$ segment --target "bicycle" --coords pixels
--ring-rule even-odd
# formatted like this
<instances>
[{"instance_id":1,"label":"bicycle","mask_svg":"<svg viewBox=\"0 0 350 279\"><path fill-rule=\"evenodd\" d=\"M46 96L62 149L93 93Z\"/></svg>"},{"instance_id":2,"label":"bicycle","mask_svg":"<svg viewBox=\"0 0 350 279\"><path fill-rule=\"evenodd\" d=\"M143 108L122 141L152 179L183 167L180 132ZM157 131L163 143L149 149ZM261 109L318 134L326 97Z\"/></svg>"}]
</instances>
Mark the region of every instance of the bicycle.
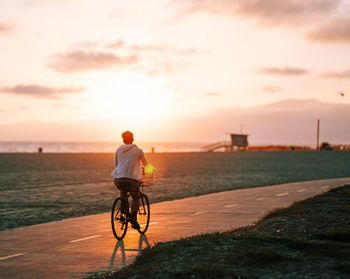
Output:
<instances>
[{"instance_id":1,"label":"bicycle","mask_svg":"<svg viewBox=\"0 0 350 279\"><path fill-rule=\"evenodd\" d=\"M116 239L121 240L125 237L128 229L131 225L130 218L131 220L131 203L132 199L129 191L127 196L127 200L125 205L123 205L123 201L120 197L116 198L112 206L111 219L112 230L114 235ZM150 218L150 207L149 200L146 194L139 190L140 195L140 199L139 206L137 213L137 220L140 226L137 230L140 234L145 234L149 226ZM151 186L153 183L153 177L148 177L146 176L140 184L140 189ZM123 212L123 207L125 209L123 214L122 210Z\"/></svg>"}]
</instances>

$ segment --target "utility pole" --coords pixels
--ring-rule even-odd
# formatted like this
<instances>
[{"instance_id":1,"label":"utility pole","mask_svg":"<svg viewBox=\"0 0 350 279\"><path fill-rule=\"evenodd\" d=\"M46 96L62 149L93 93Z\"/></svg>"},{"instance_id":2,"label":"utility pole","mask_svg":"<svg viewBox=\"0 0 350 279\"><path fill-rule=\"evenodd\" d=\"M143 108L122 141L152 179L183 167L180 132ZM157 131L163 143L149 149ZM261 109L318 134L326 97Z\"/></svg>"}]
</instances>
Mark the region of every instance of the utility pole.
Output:
<instances>
[{"instance_id":1,"label":"utility pole","mask_svg":"<svg viewBox=\"0 0 350 279\"><path fill-rule=\"evenodd\" d=\"M317 119L317 151L319 151L319 141L320 127L320 119Z\"/></svg>"}]
</instances>

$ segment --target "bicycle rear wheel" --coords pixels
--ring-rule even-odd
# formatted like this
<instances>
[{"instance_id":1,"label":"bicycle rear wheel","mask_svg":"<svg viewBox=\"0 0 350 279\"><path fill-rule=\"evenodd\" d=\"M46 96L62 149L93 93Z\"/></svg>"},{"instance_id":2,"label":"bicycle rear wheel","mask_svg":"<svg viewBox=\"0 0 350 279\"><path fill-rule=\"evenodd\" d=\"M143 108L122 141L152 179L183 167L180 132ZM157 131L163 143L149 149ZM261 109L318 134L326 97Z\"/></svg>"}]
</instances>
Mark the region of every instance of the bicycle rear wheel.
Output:
<instances>
[{"instance_id":1,"label":"bicycle rear wheel","mask_svg":"<svg viewBox=\"0 0 350 279\"><path fill-rule=\"evenodd\" d=\"M137 216L137 220L140 226L140 227L138 230L139 233L144 234L147 230L149 225L150 219L150 207L148 198L145 194L141 193L140 196L140 200L138 212Z\"/></svg>"},{"instance_id":2,"label":"bicycle rear wheel","mask_svg":"<svg viewBox=\"0 0 350 279\"><path fill-rule=\"evenodd\" d=\"M125 213L122 213L122 209L123 203L122 199L119 197L114 201L111 214L111 220L112 230L114 235L116 239L121 240L123 239L126 234L128 226L128 223L127 218Z\"/></svg>"}]
</instances>

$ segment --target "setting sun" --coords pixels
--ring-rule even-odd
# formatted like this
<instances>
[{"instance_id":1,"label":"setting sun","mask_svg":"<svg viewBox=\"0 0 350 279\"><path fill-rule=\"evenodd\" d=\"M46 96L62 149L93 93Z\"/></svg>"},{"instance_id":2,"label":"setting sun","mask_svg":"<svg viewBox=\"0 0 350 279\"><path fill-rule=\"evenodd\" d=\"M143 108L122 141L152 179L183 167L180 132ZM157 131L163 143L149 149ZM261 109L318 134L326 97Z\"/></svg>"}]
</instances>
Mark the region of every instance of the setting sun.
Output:
<instances>
[{"instance_id":1,"label":"setting sun","mask_svg":"<svg viewBox=\"0 0 350 279\"><path fill-rule=\"evenodd\" d=\"M142 126L146 120L148 122L156 121L160 118L168 117L168 111L171 99L170 91L166 87L165 81L160 78L150 77L126 72L115 77L110 75L102 77L97 77L91 80L90 88L87 92L89 103L89 110L98 118L107 118L117 121L124 126L132 125L133 126Z\"/></svg>"}]
</instances>

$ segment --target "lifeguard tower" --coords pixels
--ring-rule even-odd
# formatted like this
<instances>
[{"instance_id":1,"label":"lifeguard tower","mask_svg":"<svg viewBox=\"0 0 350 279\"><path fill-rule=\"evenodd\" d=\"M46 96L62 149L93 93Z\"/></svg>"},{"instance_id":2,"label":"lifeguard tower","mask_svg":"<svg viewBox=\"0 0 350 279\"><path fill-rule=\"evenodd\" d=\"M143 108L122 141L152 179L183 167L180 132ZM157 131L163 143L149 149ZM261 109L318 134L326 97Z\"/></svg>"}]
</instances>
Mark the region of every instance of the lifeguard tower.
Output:
<instances>
[{"instance_id":1,"label":"lifeguard tower","mask_svg":"<svg viewBox=\"0 0 350 279\"><path fill-rule=\"evenodd\" d=\"M239 134L229 133L231 140L232 141L224 141L218 142L204 146L203 145L202 149L207 152L212 152L219 149L224 149L225 152L240 151L245 151L248 146L248 135L246 134Z\"/></svg>"},{"instance_id":2,"label":"lifeguard tower","mask_svg":"<svg viewBox=\"0 0 350 279\"><path fill-rule=\"evenodd\" d=\"M245 151L248 146L248 135L246 134L232 134L232 133L230 134L232 146L233 151L236 147L236 149L241 151L241 150Z\"/></svg>"}]
</instances>

